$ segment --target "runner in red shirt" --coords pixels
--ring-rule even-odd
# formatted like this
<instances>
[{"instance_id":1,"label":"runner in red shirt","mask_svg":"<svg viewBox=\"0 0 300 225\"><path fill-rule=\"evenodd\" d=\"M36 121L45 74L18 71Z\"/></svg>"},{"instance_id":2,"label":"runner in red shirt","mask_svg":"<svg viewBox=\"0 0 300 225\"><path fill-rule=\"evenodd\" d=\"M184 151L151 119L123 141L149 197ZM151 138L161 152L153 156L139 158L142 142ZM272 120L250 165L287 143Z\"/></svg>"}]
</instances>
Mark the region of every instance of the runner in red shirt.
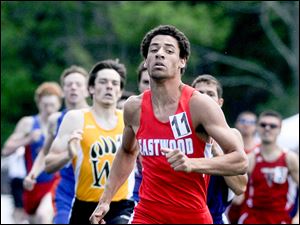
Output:
<instances>
[{"instance_id":1,"label":"runner in red shirt","mask_svg":"<svg viewBox=\"0 0 300 225\"><path fill-rule=\"evenodd\" d=\"M152 223L212 223L212 219L206 204L206 194L209 174L228 175L244 174L249 166L241 138L236 135L227 124L223 113L218 104L208 96L200 93L188 86L182 83L181 78L190 53L190 44L184 34L172 26L165 25L155 28L147 33L141 44L141 49L150 78L150 90L138 96L131 96L124 105L124 119L125 125L122 143L117 153L103 194L95 210L89 219L93 223L103 223L103 217L109 209L109 205L114 194L129 175L134 168L136 157L140 151L142 158L143 172L140 190L140 201L135 209L132 223L142 223L147 224ZM205 148L210 151L208 143L210 138L214 139L224 151L225 155L213 158L205 158Z\"/></svg>"},{"instance_id":2,"label":"runner in red shirt","mask_svg":"<svg viewBox=\"0 0 300 225\"><path fill-rule=\"evenodd\" d=\"M256 114L251 111L242 111L237 117L236 121L235 122L235 126L240 132L242 136L244 145L244 149L246 153L247 155L260 145L260 141L256 134L256 128L257 118ZM237 224L238 220L241 215L241 206L243 202L245 197L243 193L234 197L232 202L228 210L228 218L231 224Z\"/></svg>"},{"instance_id":3,"label":"runner in red shirt","mask_svg":"<svg viewBox=\"0 0 300 225\"><path fill-rule=\"evenodd\" d=\"M242 207L243 213L239 219L239 223L250 224L282 224L291 223L291 219L288 212L289 207L287 199L288 189L288 177L290 174L299 187L299 160L297 154L291 151L285 151L275 143L278 135L279 135L282 121L281 117L276 111L265 111L259 116L257 129L261 140L261 146L259 147L249 154L249 181L245 200ZM293 219L293 223L299 224L299 210L297 214Z\"/></svg>"}]
</instances>

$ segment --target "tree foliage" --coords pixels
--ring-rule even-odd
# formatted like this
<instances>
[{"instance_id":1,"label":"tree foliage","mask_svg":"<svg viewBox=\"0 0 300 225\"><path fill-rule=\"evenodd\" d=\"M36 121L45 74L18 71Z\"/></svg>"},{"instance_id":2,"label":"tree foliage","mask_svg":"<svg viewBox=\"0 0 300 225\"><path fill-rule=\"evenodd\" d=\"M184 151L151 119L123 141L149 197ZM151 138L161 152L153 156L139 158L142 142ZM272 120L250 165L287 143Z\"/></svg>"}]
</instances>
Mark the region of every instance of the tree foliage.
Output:
<instances>
[{"instance_id":1,"label":"tree foliage","mask_svg":"<svg viewBox=\"0 0 300 225\"><path fill-rule=\"evenodd\" d=\"M140 43L146 32L160 24L172 24L184 32L191 42L192 52L185 75L183 77L184 82L189 83L198 75L204 73L212 74L221 80L224 87L225 104L222 109L231 124L239 112L246 109L259 112L267 107L277 110L287 117L299 111L299 2L289 1L272 2L266 1L248 1L237 4L235 2L211 1L138 1L134 2L120 1L63 1L59 2L51 1L42 2L38 1L1 1L1 147L3 142L12 131L15 124L22 116L36 113L37 111L33 98L34 90L41 82L51 80L58 81L61 73L65 68L73 64L83 66L88 70L99 60L110 58L118 58L126 65L128 73L126 90L137 91L136 69L142 59L140 52ZM286 102L292 103L286 108Z\"/></svg>"}]
</instances>

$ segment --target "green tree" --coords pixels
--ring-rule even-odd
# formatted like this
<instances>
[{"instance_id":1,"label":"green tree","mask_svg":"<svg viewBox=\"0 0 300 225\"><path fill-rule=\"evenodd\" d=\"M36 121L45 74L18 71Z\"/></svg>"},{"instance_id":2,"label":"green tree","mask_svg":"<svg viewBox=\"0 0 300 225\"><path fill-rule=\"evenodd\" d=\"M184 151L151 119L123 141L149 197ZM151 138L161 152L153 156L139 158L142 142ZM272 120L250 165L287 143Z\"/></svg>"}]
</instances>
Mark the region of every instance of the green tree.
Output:
<instances>
[{"instance_id":1,"label":"green tree","mask_svg":"<svg viewBox=\"0 0 300 225\"><path fill-rule=\"evenodd\" d=\"M289 1L272 2L262 1L233 2L213 1L158 1L62 1L58 2L52 1L1 1L1 146L19 119L23 116L38 112L33 99L34 90L41 82L50 80L59 81L59 76L63 70L73 64L82 66L89 70L97 61L109 58L117 58L126 65L128 74L126 90L137 91L137 79L136 70L142 58L140 54L140 43L146 32L160 24L172 24L184 32L190 40L192 53L183 80L189 84L198 74L209 73L220 79L224 86L225 103L223 109L227 118L232 122L240 111L247 108L258 112L262 109L268 107L276 109L286 116L299 111L299 63L299 2Z\"/></svg>"}]
</instances>

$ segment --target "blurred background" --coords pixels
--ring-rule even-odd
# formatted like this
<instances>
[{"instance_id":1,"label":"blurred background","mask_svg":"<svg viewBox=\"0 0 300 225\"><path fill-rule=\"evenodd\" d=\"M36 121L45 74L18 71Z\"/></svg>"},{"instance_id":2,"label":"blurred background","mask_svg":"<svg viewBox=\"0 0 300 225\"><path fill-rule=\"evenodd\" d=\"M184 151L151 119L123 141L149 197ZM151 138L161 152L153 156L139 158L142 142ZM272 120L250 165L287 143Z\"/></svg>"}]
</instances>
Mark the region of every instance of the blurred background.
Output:
<instances>
[{"instance_id":1,"label":"blurred background","mask_svg":"<svg viewBox=\"0 0 300 225\"><path fill-rule=\"evenodd\" d=\"M258 113L267 108L277 110L286 118L299 112L299 1L248 1L244 2L218 1L134 1L72 1L68 2L36 1L1 1L1 146L13 129L16 123L22 116L34 114L37 110L33 98L34 90L41 82L51 80L58 81L61 72L72 64L78 64L89 70L97 61L109 58L118 58L126 65L128 72L126 90L137 91L137 78L136 69L142 59L139 49L141 41L147 31L160 24L171 24L183 31L190 40L192 49L186 72L183 76L183 81L189 84L198 74L209 73L220 79L224 87L224 96L225 102L223 109L229 124L232 125L238 113L244 110L251 110Z\"/></svg>"},{"instance_id":2,"label":"blurred background","mask_svg":"<svg viewBox=\"0 0 300 225\"><path fill-rule=\"evenodd\" d=\"M217 77L223 85L225 102L222 108L228 123L231 127L240 111L249 110L257 114L266 109L278 110L285 119L299 113L299 1L242 1L238 2L228 1L115 1L16 1L1 1L1 149L7 138L12 132L18 120L23 116L35 114L37 110L33 99L34 91L38 85L45 81L58 81L63 70L73 64L85 67L89 71L96 62L108 58L117 58L127 66L128 78L125 90L137 92L137 68L142 59L140 52L140 44L147 31L161 24L171 24L183 31L191 42L191 56L185 73L182 78L185 83L190 84L194 78L201 74L210 74ZM1 193L7 192L5 184L5 173L1 174ZM1 216L2 210L9 210L11 206L1 207Z\"/></svg>"}]
</instances>

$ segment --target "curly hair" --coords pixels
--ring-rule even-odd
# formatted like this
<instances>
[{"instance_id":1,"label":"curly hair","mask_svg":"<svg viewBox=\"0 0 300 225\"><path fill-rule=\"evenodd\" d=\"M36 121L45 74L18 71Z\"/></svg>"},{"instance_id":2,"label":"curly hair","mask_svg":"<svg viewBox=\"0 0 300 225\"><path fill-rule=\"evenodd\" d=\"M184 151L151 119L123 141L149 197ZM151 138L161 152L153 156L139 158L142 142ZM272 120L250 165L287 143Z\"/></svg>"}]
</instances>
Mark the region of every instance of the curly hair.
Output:
<instances>
[{"instance_id":1,"label":"curly hair","mask_svg":"<svg viewBox=\"0 0 300 225\"><path fill-rule=\"evenodd\" d=\"M174 37L178 42L179 47L180 51L179 55L181 59L186 59L187 62L188 60L191 52L190 47L190 43L188 39L183 32L182 32L175 27L171 25L161 25L149 31L144 37L140 46L141 54L146 60L147 57L149 48L151 41L155 36L160 35L168 35Z\"/></svg>"}]
</instances>

